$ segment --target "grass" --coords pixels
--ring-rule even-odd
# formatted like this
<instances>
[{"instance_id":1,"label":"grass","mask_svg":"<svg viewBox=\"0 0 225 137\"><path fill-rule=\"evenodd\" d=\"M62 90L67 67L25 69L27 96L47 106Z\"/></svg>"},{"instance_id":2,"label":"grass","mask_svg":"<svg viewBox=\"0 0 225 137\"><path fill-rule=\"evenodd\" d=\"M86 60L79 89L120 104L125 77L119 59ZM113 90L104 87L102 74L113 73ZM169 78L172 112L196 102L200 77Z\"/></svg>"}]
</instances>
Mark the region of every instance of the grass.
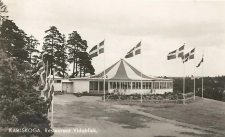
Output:
<instances>
[{"instance_id":1,"label":"grass","mask_svg":"<svg viewBox=\"0 0 225 137\"><path fill-rule=\"evenodd\" d=\"M142 102L144 103L122 102L118 101L116 102L117 104L126 105L137 105L143 108L145 109L139 109L142 111L165 118L175 120L177 121L195 125L206 128L211 128L216 129L221 131L225 131L225 103L223 102L207 99L196 98L198 99L194 102L189 103L185 105L181 104L165 103L148 103Z\"/></svg>"},{"instance_id":2,"label":"grass","mask_svg":"<svg viewBox=\"0 0 225 137\"><path fill-rule=\"evenodd\" d=\"M98 102L94 103L76 102L72 103L64 106L56 104L54 107L55 112L54 113L55 117L54 118L56 122L54 124L55 127L67 127L76 126L76 124L83 123L85 119L92 119L100 120L104 119L104 120L116 123L121 124L123 128L128 128L132 129L148 127L144 124L147 122L153 121L157 121L148 117L133 113L128 112L130 111L120 110L120 111L111 107Z\"/></svg>"},{"instance_id":3,"label":"grass","mask_svg":"<svg viewBox=\"0 0 225 137\"><path fill-rule=\"evenodd\" d=\"M212 137L212 135L210 134L197 134L193 132L182 132L179 134L188 135L199 137L199 136L204 137Z\"/></svg>"}]
</instances>

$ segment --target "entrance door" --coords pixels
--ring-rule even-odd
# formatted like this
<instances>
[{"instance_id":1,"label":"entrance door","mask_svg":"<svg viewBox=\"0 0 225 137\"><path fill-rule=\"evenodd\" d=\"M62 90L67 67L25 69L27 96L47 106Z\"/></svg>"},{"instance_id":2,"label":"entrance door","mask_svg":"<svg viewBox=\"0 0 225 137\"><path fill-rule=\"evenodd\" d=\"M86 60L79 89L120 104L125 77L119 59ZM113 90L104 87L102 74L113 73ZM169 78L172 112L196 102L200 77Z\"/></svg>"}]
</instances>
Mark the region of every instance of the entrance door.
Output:
<instances>
[{"instance_id":1,"label":"entrance door","mask_svg":"<svg viewBox=\"0 0 225 137\"><path fill-rule=\"evenodd\" d=\"M68 83L66 84L67 92L68 93L72 93L72 84Z\"/></svg>"},{"instance_id":2,"label":"entrance door","mask_svg":"<svg viewBox=\"0 0 225 137\"><path fill-rule=\"evenodd\" d=\"M73 87L72 89L73 83L67 82L69 83L63 82L63 86L62 84L63 88L63 92L66 93L73 93Z\"/></svg>"}]
</instances>

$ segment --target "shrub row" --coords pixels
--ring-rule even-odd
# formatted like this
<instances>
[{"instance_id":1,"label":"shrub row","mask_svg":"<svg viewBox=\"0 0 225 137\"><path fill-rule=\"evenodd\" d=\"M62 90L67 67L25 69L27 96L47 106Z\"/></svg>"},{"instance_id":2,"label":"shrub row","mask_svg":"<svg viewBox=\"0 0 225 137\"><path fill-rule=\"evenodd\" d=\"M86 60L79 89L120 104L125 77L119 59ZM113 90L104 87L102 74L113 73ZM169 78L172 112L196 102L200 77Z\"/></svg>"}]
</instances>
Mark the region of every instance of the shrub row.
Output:
<instances>
[{"instance_id":1,"label":"shrub row","mask_svg":"<svg viewBox=\"0 0 225 137\"><path fill-rule=\"evenodd\" d=\"M183 99L183 94L177 93L167 93L163 94L154 94L146 95L142 95L142 99L145 100L174 100ZM105 95L106 99L109 100L140 100L141 98L141 94L137 94L125 95L117 95L108 93L108 94ZM189 98L193 96L193 93L187 93L189 94L185 94L185 98ZM104 97L103 95L102 100Z\"/></svg>"}]
</instances>

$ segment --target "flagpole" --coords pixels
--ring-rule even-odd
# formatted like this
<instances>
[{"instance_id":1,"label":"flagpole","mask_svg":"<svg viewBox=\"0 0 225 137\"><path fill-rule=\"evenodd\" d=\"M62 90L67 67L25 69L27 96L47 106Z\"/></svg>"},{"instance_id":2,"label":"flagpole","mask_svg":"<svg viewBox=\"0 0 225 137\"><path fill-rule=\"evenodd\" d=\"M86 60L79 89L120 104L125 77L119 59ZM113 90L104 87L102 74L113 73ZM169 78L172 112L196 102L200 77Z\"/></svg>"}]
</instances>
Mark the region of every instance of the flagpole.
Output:
<instances>
[{"instance_id":1,"label":"flagpole","mask_svg":"<svg viewBox=\"0 0 225 137\"><path fill-rule=\"evenodd\" d=\"M203 68L204 62L202 65L202 99L203 97L203 70L204 66ZM203 58L204 56L204 49L203 51Z\"/></svg>"},{"instance_id":2,"label":"flagpole","mask_svg":"<svg viewBox=\"0 0 225 137\"><path fill-rule=\"evenodd\" d=\"M185 104L185 62L184 64L184 72L183 85L183 104Z\"/></svg>"},{"instance_id":3,"label":"flagpole","mask_svg":"<svg viewBox=\"0 0 225 137\"><path fill-rule=\"evenodd\" d=\"M51 115L52 113L51 120L51 128L53 128L53 108L54 104L53 106L54 101L53 103L54 95L54 91L53 89L52 97L52 101L51 102L52 108L51 113L52 111ZM53 76L53 82L52 83L54 88L54 79L55 69L53 67L53 63L52 61L52 66L51 67L53 68L50 68L54 70L52 70ZM54 58L54 51L52 46L52 58Z\"/></svg>"},{"instance_id":4,"label":"flagpole","mask_svg":"<svg viewBox=\"0 0 225 137\"><path fill-rule=\"evenodd\" d=\"M48 70L48 62L47 60L46 73L46 82L45 83L47 84ZM47 100L46 95L44 95L45 102ZM44 61L44 60L43 59L43 61Z\"/></svg>"},{"instance_id":5,"label":"flagpole","mask_svg":"<svg viewBox=\"0 0 225 137\"><path fill-rule=\"evenodd\" d=\"M142 102L142 93L143 95L142 91L143 93L143 88L142 75L142 53L141 54L141 104ZM142 45L141 47L140 45L141 50L139 51L142 52ZM141 39L141 41L142 41L142 40Z\"/></svg>"},{"instance_id":6,"label":"flagpole","mask_svg":"<svg viewBox=\"0 0 225 137\"><path fill-rule=\"evenodd\" d=\"M184 71L183 84L183 104L185 104L185 61L183 62L184 66ZM185 46L185 43L184 44ZM185 52L184 51L184 53L185 53Z\"/></svg>"},{"instance_id":7,"label":"flagpole","mask_svg":"<svg viewBox=\"0 0 225 137\"><path fill-rule=\"evenodd\" d=\"M106 48L105 43L105 38L104 40L104 86L103 84L104 92L104 103L105 101L105 46Z\"/></svg>"},{"instance_id":8,"label":"flagpole","mask_svg":"<svg viewBox=\"0 0 225 137\"><path fill-rule=\"evenodd\" d=\"M52 95L51 108L52 106L51 115L51 128L53 128L53 108L54 104L53 106L54 100L53 102L54 98L54 91L53 91ZM53 82L52 83L54 87L54 76L55 70L53 68Z\"/></svg>"},{"instance_id":9,"label":"flagpole","mask_svg":"<svg viewBox=\"0 0 225 137\"><path fill-rule=\"evenodd\" d=\"M50 112L49 114L50 110L50 107L48 110L48 117L50 120ZM49 76L49 80L50 82L51 73L52 73L50 68L50 75L49 73L50 78ZM48 96L47 97L51 96L50 95L50 92L48 90ZM49 85L50 87L51 89L51 85Z\"/></svg>"},{"instance_id":10,"label":"flagpole","mask_svg":"<svg viewBox=\"0 0 225 137\"><path fill-rule=\"evenodd\" d=\"M195 56L194 58L194 101L195 99Z\"/></svg>"}]
</instances>

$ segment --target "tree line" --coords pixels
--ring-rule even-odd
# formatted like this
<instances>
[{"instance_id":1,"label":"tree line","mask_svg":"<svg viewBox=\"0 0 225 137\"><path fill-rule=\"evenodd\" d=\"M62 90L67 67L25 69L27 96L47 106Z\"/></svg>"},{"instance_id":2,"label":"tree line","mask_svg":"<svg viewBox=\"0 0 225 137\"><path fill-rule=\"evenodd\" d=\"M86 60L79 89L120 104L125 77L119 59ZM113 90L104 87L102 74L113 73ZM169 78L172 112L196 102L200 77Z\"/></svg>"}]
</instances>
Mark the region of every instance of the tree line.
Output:
<instances>
[{"instance_id":1,"label":"tree line","mask_svg":"<svg viewBox=\"0 0 225 137\"><path fill-rule=\"evenodd\" d=\"M45 129L51 130L50 123L47 110L50 108L50 100L45 101L43 98L40 98L40 92L37 92L33 87L36 83L36 77L31 70L33 70L39 61L43 57L45 63L48 62L49 70L55 69L59 76L64 77L68 75L71 77L85 76L87 73L94 74L94 69L91 63L91 59L86 51L88 46L86 41L79 35L77 31L73 31L66 40L65 35L60 33L55 26L51 26L48 30L46 30L43 44L41 52L38 48L41 45L37 39L32 35L27 35L23 30L18 27L14 21L9 19L6 15L8 11L6 5L0 0L0 134L1 137L9 137L7 136L16 137L20 136L23 137L30 137L34 136L43 137L48 137L53 135L53 132L45 132ZM9 128L22 129L35 129L35 132L9 132ZM73 70L72 74L67 74L68 66L69 64L73 64Z\"/></svg>"},{"instance_id":2,"label":"tree line","mask_svg":"<svg viewBox=\"0 0 225 137\"><path fill-rule=\"evenodd\" d=\"M7 10L7 6L0 0L0 134L1 137L26 137L36 136L39 137L48 137L53 135L53 133L45 132L45 129L51 130L50 123L47 116L47 111L50 105L50 101L44 101L43 98L40 98L40 93L35 90L32 86L34 85L34 81L30 72L25 70L32 69L32 65L35 65L33 58L38 58L38 55L33 54L36 52L40 52L36 48L38 42L33 36L29 36L22 30L12 21L7 18L8 17L3 15L8 12ZM33 132L10 132L10 129L29 130L36 130Z\"/></svg>"},{"instance_id":3,"label":"tree line","mask_svg":"<svg viewBox=\"0 0 225 137\"><path fill-rule=\"evenodd\" d=\"M204 77L203 80L203 94L204 98L214 99L215 100L224 101L225 103L225 76L218 76L214 77ZM172 78L174 79L173 84L174 82L173 88L174 92L178 92L183 93L183 78ZM187 93L191 92L194 92L194 82L193 78L189 77L186 77L185 80L185 92ZM196 95L201 97L202 95L202 79L201 77L195 79L195 85Z\"/></svg>"},{"instance_id":4,"label":"tree line","mask_svg":"<svg viewBox=\"0 0 225 137\"><path fill-rule=\"evenodd\" d=\"M66 39L65 35L60 33L58 29L54 26L51 26L50 29L49 29L45 31L46 35L44 38L44 41L42 49L43 50L43 54L47 53L49 55L47 59L46 60L48 61L50 70L51 69L55 69L58 75L64 78L67 73L68 64L73 64L73 68L72 73L70 76L72 78L79 76L80 77L85 77L87 73L91 74L92 75L94 74L95 70L91 63L91 59L86 51L87 47L88 47L87 42L87 41L83 39L77 31L72 31L74 32L70 33L67 40Z\"/></svg>"},{"instance_id":5,"label":"tree line","mask_svg":"<svg viewBox=\"0 0 225 137\"><path fill-rule=\"evenodd\" d=\"M21 29L11 20L7 19L3 19L1 27L0 41L1 45L1 50L6 53L8 57L11 57L18 61L17 67L20 72L25 70L24 67L24 63L27 62L33 67L38 63L38 60L42 59L42 55L44 55L44 62L47 63L48 61L48 68L52 70L55 69L55 71L59 76L64 78L65 76L70 75L71 78L78 77L85 77L87 73L93 75L95 71L94 67L92 66L91 59L86 51L88 46L87 41L82 38L77 31L73 31L69 36L67 40L64 34L61 34L55 26L51 26L48 30L45 31L46 35L43 42L42 51L39 51L37 47L41 44L37 40L33 35L29 36ZM73 64L72 74L67 74L69 64Z\"/></svg>"}]
</instances>

